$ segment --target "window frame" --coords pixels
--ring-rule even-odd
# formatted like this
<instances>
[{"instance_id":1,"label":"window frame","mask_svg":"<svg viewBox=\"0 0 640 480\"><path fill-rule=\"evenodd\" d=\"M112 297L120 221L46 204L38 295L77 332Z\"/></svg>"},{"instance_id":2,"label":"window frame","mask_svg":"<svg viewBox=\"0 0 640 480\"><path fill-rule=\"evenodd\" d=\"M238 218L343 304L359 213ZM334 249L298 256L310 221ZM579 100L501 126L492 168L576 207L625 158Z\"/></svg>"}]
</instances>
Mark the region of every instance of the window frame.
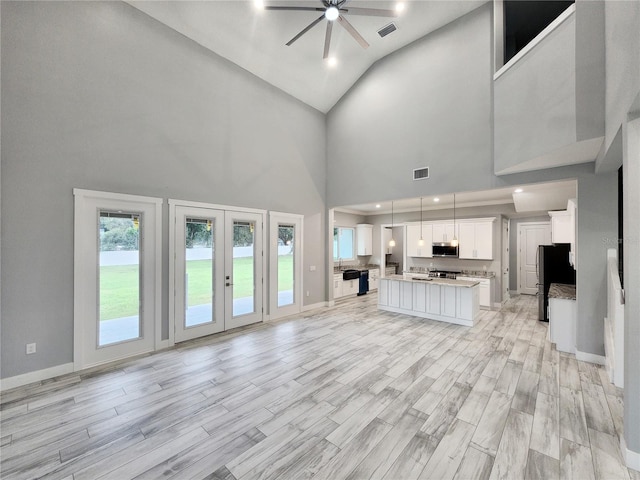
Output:
<instances>
[{"instance_id":1,"label":"window frame","mask_svg":"<svg viewBox=\"0 0 640 480\"><path fill-rule=\"evenodd\" d=\"M333 253L333 261L351 261L356 259L356 231L355 227L345 226L334 226L334 241L336 241L335 246ZM340 250L340 239L342 230L350 230L352 233L352 240L351 257L348 258L339 256ZM336 229L337 231L337 241L336 238Z\"/></svg>"}]
</instances>

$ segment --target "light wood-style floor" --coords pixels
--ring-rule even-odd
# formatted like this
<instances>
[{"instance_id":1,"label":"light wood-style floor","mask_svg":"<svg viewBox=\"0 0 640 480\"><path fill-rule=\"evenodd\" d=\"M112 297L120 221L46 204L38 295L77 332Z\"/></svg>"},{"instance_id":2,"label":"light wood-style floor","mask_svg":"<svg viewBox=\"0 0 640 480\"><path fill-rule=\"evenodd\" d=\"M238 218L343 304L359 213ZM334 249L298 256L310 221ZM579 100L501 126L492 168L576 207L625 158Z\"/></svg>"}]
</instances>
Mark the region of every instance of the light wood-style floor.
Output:
<instances>
[{"instance_id":1,"label":"light wood-style floor","mask_svg":"<svg viewBox=\"0 0 640 480\"><path fill-rule=\"evenodd\" d=\"M513 298L501 311L485 311L477 325L471 328L378 311L375 294L339 301L338 306L195 341L154 355L9 391L2 394L1 478L118 479L136 478L299 479L415 479L494 479L640 479L640 473L624 468L619 447L622 424L622 392L610 384L602 368L560 353L546 340L547 325L537 321L535 297Z\"/></svg>"}]
</instances>

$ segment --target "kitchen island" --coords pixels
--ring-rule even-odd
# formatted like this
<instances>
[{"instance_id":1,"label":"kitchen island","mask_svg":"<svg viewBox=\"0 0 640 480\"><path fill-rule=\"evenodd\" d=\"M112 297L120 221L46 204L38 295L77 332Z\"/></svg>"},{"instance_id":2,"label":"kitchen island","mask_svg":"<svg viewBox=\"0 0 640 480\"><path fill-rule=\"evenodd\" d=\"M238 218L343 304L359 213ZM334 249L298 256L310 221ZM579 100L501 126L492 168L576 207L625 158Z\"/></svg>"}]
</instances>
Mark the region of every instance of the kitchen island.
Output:
<instances>
[{"instance_id":1,"label":"kitchen island","mask_svg":"<svg viewBox=\"0 0 640 480\"><path fill-rule=\"evenodd\" d=\"M476 319L480 312L479 305L479 282L438 278L429 278L417 275L406 274L404 275L392 275L379 279L378 308L382 310L452 323L467 326L473 326Z\"/></svg>"}]
</instances>

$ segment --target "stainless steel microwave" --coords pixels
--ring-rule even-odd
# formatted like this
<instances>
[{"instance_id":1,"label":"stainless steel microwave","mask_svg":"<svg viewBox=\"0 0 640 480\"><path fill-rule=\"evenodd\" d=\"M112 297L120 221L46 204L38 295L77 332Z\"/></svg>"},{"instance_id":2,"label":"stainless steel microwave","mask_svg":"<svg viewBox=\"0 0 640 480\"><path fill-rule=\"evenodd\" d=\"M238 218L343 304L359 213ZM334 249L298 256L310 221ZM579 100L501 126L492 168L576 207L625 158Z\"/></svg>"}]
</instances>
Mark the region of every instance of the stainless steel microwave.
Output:
<instances>
[{"instance_id":1,"label":"stainless steel microwave","mask_svg":"<svg viewBox=\"0 0 640 480\"><path fill-rule=\"evenodd\" d=\"M437 243L433 243L432 248L432 255L435 257L458 257L458 246L453 246L449 243L443 243L439 242Z\"/></svg>"}]
</instances>

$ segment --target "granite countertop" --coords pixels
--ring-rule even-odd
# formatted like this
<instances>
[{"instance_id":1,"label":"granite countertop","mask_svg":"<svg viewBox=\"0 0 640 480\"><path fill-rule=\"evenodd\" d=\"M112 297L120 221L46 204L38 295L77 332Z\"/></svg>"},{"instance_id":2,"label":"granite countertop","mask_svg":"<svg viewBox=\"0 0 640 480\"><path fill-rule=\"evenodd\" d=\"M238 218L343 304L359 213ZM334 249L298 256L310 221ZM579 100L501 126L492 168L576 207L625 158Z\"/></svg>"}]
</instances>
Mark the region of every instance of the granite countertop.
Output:
<instances>
[{"instance_id":1,"label":"granite countertop","mask_svg":"<svg viewBox=\"0 0 640 480\"><path fill-rule=\"evenodd\" d=\"M457 280L441 278L427 278L413 275L409 273L410 274L398 275L389 275L379 280L385 279L390 280L398 280L415 283L426 283L438 285L445 285L469 288L480 284L476 281Z\"/></svg>"},{"instance_id":2,"label":"granite countertop","mask_svg":"<svg viewBox=\"0 0 640 480\"><path fill-rule=\"evenodd\" d=\"M363 271L361 270L379 269L380 267L379 265L375 264L369 264L365 265L344 265L341 267L334 266L333 272L336 274L339 273L343 272L345 270L358 270Z\"/></svg>"},{"instance_id":3,"label":"granite countertop","mask_svg":"<svg viewBox=\"0 0 640 480\"><path fill-rule=\"evenodd\" d=\"M462 270L457 273L457 276L462 277L490 278L495 278L496 274L492 271L484 271L486 270L478 271ZM432 270L437 270L433 268L421 267L415 267L413 266L409 268L409 271L405 271L405 273L410 274L428 274Z\"/></svg>"},{"instance_id":4,"label":"granite countertop","mask_svg":"<svg viewBox=\"0 0 640 480\"><path fill-rule=\"evenodd\" d=\"M576 286L574 285L555 283L551 283L548 294L549 298L561 299L572 300L576 300Z\"/></svg>"}]
</instances>

